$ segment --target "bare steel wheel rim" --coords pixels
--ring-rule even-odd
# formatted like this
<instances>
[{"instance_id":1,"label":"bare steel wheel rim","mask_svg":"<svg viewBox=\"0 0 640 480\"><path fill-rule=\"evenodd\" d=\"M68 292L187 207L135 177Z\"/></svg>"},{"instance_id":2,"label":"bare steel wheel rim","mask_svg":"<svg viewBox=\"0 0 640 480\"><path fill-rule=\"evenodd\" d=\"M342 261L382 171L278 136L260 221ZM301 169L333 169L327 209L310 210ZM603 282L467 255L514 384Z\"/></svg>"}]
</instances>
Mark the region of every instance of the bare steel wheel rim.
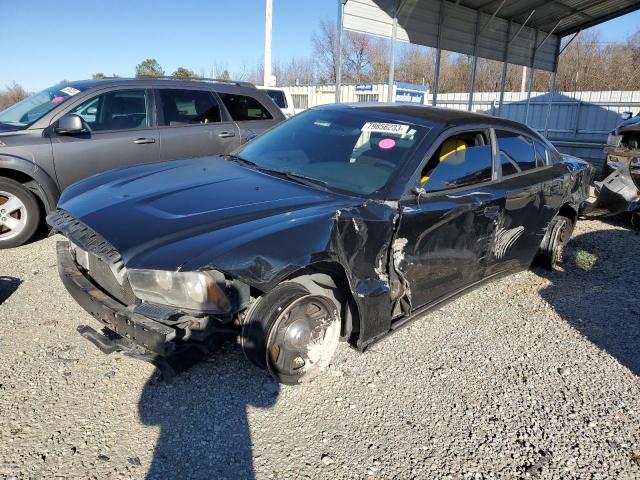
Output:
<instances>
[{"instance_id":1,"label":"bare steel wheel rim","mask_svg":"<svg viewBox=\"0 0 640 480\"><path fill-rule=\"evenodd\" d=\"M28 216L26 207L22 201L15 194L0 190L0 240L8 240L17 236L26 228Z\"/></svg>"},{"instance_id":2,"label":"bare steel wheel rim","mask_svg":"<svg viewBox=\"0 0 640 480\"><path fill-rule=\"evenodd\" d=\"M267 352L269 369L279 377L311 377L328 366L338 345L340 333L340 323L335 305L328 299L315 295L307 295L296 300L281 311L268 337L268 347Z\"/></svg>"}]
</instances>

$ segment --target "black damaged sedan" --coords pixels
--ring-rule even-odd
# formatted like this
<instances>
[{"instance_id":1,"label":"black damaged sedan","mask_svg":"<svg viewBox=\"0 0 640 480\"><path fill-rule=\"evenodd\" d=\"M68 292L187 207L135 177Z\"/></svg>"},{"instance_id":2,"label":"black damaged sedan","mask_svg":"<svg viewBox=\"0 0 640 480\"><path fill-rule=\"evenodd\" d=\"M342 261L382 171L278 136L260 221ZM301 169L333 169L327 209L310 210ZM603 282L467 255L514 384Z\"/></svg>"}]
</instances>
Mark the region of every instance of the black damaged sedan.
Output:
<instances>
[{"instance_id":1,"label":"black damaged sedan","mask_svg":"<svg viewBox=\"0 0 640 480\"><path fill-rule=\"evenodd\" d=\"M286 384L309 380L330 362L339 341L346 341L361 350L420 315L489 280L526 269L536 260L552 268L560 261L594 171L583 161L562 155L540 135L523 125L487 116L427 107L380 105L334 105L311 109L286 121L237 150L233 155L140 165L107 172L76 183L63 193L58 210L47 217L52 228L69 238L57 246L60 274L71 295L102 324L103 333L81 326L82 333L106 352L121 350L155 361L158 365L187 351L205 351L226 334L237 335L248 358Z\"/></svg>"}]
</instances>

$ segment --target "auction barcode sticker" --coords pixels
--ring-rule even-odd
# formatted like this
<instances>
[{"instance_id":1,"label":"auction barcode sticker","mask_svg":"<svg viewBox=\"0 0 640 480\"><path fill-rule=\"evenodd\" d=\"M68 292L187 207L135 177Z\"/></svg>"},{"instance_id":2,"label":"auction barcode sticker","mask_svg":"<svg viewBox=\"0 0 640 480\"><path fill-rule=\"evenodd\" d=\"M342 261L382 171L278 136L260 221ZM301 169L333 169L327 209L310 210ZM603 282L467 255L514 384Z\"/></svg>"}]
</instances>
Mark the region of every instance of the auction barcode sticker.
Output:
<instances>
[{"instance_id":1,"label":"auction barcode sticker","mask_svg":"<svg viewBox=\"0 0 640 480\"><path fill-rule=\"evenodd\" d=\"M406 134L409 129L409 125L405 125L392 123L372 122L366 122L363 126L361 130L363 132L374 132L383 133L398 134L402 135Z\"/></svg>"},{"instance_id":2,"label":"auction barcode sticker","mask_svg":"<svg viewBox=\"0 0 640 480\"><path fill-rule=\"evenodd\" d=\"M64 93L65 93L70 96L76 95L77 94L81 91L73 87L68 86L59 90Z\"/></svg>"}]
</instances>

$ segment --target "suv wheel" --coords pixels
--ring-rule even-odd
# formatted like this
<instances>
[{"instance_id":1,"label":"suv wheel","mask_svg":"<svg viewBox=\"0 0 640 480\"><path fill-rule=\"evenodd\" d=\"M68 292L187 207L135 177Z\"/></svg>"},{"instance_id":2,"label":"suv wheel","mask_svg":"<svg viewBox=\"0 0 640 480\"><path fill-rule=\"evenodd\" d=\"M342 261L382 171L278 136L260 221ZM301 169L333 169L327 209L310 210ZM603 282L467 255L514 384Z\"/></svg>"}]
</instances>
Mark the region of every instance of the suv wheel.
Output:
<instances>
[{"instance_id":1,"label":"suv wheel","mask_svg":"<svg viewBox=\"0 0 640 480\"><path fill-rule=\"evenodd\" d=\"M306 288L296 282L284 282L257 300L250 310L243 325L242 336L242 348L248 359L258 366L267 370L277 381L287 384L296 384L309 381L329 365L338 344L340 336L340 318L334 301L327 296L310 294Z\"/></svg>"},{"instance_id":2,"label":"suv wheel","mask_svg":"<svg viewBox=\"0 0 640 480\"><path fill-rule=\"evenodd\" d=\"M40 210L34 195L21 184L11 179L5 178L0 178L0 249L10 248L22 245L32 237L38 227L40 220Z\"/></svg>"}]
</instances>

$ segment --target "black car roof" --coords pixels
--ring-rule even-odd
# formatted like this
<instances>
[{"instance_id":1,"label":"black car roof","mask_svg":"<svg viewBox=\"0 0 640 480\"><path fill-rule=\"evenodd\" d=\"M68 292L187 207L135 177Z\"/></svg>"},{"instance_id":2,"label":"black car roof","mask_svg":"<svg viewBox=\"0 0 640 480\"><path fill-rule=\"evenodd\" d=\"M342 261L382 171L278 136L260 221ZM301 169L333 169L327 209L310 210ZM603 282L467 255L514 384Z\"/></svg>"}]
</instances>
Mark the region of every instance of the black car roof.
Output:
<instances>
[{"instance_id":1,"label":"black car roof","mask_svg":"<svg viewBox=\"0 0 640 480\"><path fill-rule=\"evenodd\" d=\"M487 114L470 112L445 108L420 105L415 105L388 103L348 103L344 104L329 104L314 108L325 109L348 109L369 110L390 115L402 115L412 118L415 124L431 127L440 127L441 129L468 124L485 124L489 127L497 128L502 127L516 128L521 130L532 131L526 126L517 122L492 116Z\"/></svg>"}]
</instances>

